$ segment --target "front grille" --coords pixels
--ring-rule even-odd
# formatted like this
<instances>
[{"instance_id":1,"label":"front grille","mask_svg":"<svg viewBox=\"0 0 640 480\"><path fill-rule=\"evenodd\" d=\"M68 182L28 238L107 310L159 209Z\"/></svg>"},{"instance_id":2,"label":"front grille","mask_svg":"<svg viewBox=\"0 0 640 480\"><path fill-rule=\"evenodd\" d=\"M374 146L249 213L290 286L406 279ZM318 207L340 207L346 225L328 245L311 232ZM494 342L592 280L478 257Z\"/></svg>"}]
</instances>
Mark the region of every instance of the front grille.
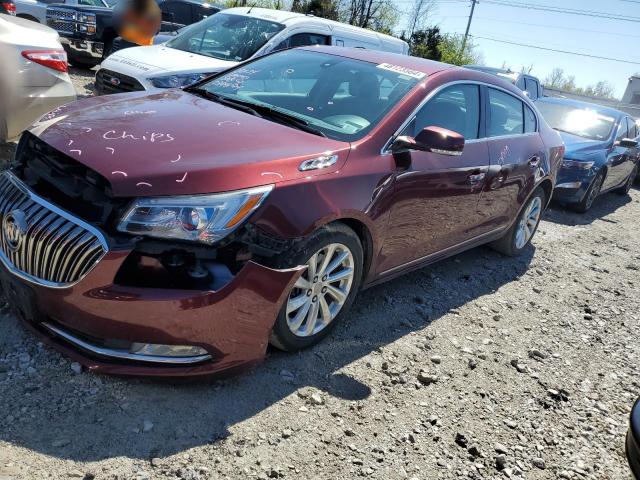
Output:
<instances>
[{"instance_id":1,"label":"front grille","mask_svg":"<svg viewBox=\"0 0 640 480\"><path fill-rule=\"evenodd\" d=\"M139 81L132 77L113 71L106 69L101 69L96 73L95 86L99 93L106 94L140 91L144 91L144 87Z\"/></svg>"},{"instance_id":2,"label":"front grille","mask_svg":"<svg viewBox=\"0 0 640 480\"><path fill-rule=\"evenodd\" d=\"M96 229L38 196L10 172L6 171L0 175L0 216L2 223L0 238L0 258L5 265L17 274L33 282L52 287L64 287L72 285L86 276L108 251L108 247L103 235Z\"/></svg>"},{"instance_id":3,"label":"front grille","mask_svg":"<svg viewBox=\"0 0 640 480\"><path fill-rule=\"evenodd\" d=\"M48 26L61 33L65 33L74 34L74 23L56 19L48 18L47 21Z\"/></svg>"},{"instance_id":4,"label":"front grille","mask_svg":"<svg viewBox=\"0 0 640 480\"><path fill-rule=\"evenodd\" d=\"M75 20L75 12L71 10L51 8L48 8L46 13L47 17L55 17L61 19L66 19Z\"/></svg>"}]
</instances>

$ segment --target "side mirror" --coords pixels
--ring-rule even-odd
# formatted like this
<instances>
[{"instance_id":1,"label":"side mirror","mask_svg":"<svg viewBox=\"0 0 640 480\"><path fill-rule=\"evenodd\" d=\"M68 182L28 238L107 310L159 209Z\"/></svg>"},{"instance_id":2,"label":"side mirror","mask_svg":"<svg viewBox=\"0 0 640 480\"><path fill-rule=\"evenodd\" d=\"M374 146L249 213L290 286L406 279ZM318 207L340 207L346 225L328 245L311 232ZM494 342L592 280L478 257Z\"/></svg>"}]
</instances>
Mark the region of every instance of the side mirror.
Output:
<instances>
[{"instance_id":1,"label":"side mirror","mask_svg":"<svg viewBox=\"0 0 640 480\"><path fill-rule=\"evenodd\" d=\"M416 137L404 136L397 137L392 146L392 151L415 150L427 151L443 155L458 156L463 153L465 142L464 136L456 132L441 127L433 126L429 126L420 131Z\"/></svg>"},{"instance_id":2,"label":"side mirror","mask_svg":"<svg viewBox=\"0 0 640 480\"><path fill-rule=\"evenodd\" d=\"M620 147L625 148L634 148L638 147L638 141L631 139L627 138L623 138L618 144Z\"/></svg>"}]
</instances>

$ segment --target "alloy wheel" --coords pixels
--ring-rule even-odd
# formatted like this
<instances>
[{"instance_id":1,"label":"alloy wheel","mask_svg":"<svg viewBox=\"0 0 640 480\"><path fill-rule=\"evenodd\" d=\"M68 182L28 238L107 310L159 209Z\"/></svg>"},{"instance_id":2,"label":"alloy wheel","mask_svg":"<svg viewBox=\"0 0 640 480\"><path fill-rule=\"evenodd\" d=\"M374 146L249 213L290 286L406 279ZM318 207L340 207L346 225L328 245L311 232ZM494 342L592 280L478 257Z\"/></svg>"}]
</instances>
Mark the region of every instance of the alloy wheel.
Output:
<instances>
[{"instance_id":1,"label":"alloy wheel","mask_svg":"<svg viewBox=\"0 0 640 480\"><path fill-rule=\"evenodd\" d=\"M589 190L587 199L586 204L587 209L591 208L595 200L598 196L600 192L604 178L601 174L593 181L595 182L592 188Z\"/></svg>"},{"instance_id":2,"label":"alloy wheel","mask_svg":"<svg viewBox=\"0 0 640 480\"><path fill-rule=\"evenodd\" d=\"M542 211L542 202L539 196L535 196L528 205L521 219L516 232L515 241L515 245L518 250L522 249L532 237L539 222Z\"/></svg>"},{"instance_id":3,"label":"alloy wheel","mask_svg":"<svg viewBox=\"0 0 640 480\"><path fill-rule=\"evenodd\" d=\"M332 243L318 250L307 262L307 269L299 278L295 284L288 298L286 309L287 324L293 334L300 337L307 337L317 334L329 325L336 317L345 303L353 285L355 268L353 252L346 246L339 243Z\"/></svg>"}]
</instances>

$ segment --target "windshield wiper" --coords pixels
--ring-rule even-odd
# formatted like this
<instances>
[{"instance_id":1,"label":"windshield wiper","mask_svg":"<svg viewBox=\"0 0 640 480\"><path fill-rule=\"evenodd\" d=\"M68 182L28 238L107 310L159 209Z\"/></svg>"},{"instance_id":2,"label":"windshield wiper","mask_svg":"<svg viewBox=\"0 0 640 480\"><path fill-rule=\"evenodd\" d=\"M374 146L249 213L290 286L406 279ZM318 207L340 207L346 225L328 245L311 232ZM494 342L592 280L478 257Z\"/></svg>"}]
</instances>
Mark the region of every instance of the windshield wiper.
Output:
<instances>
[{"instance_id":1,"label":"windshield wiper","mask_svg":"<svg viewBox=\"0 0 640 480\"><path fill-rule=\"evenodd\" d=\"M188 87L184 89L186 91L210 100L245 112L258 117L262 118L261 114L249 105L249 102L239 102L224 96L211 92L206 89L198 87Z\"/></svg>"},{"instance_id":2,"label":"windshield wiper","mask_svg":"<svg viewBox=\"0 0 640 480\"><path fill-rule=\"evenodd\" d=\"M184 90L211 100L246 112L262 118L266 116L303 131L324 137L327 137L323 132L311 126L308 121L269 106L255 103L238 99L234 99L211 92L206 89L198 87L189 87Z\"/></svg>"}]
</instances>

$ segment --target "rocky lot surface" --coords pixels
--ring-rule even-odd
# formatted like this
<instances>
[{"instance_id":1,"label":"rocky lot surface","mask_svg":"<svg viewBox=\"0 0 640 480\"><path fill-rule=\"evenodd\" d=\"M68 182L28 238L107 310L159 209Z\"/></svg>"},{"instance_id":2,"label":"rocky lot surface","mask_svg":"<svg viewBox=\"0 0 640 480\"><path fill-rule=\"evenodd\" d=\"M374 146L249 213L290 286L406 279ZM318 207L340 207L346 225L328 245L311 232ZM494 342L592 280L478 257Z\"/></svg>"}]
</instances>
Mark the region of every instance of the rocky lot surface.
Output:
<instances>
[{"instance_id":1,"label":"rocky lot surface","mask_svg":"<svg viewBox=\"0 0 640 480\"><path fill-rule=\"evenodd\" d=\"M639 359L640 190L633 190L630 197L604 195L589 214L580 215L555 207L548 211L532 246L522 258L508 259L486 248L477 249L361 293L350 316L322 345L294 356L273 351L262 365L246 375L218 382L162 382L92 375L38 342L6 309L0 314L0 479L268 479L364 478L381 479L631 479L623 450L629 410L640 392Z\"/></svg>"}]
</instances>

